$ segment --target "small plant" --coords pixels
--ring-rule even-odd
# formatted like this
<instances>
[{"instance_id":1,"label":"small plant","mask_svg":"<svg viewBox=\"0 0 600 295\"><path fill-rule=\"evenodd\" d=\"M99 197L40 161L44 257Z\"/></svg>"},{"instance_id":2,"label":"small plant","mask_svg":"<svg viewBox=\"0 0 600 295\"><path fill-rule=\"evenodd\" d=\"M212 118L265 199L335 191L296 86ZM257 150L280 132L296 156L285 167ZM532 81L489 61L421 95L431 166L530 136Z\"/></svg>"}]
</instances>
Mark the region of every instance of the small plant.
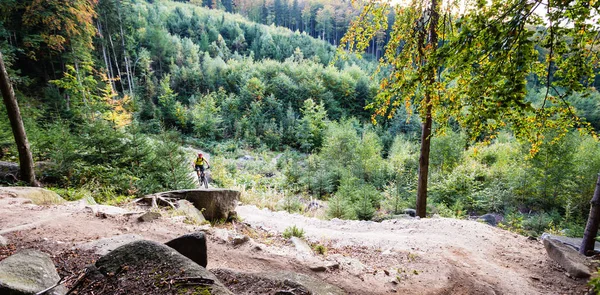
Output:
<instances>
[{"instance_id":1,"label":"small plant","mask_svg":"<svg viewBox=\"0 0 600 295\"><path fill-rule=\"evenodd\" d=\"M321 244L316 244L313 248L314 251L319 255L326 255L327 251L328 251L327 247Z\"/></svg>"},{"instance_id":2,"label":"small plant","mask_svg":"<svg viewBox=\"0 0 600 295\"><path fill-rule=\"evenodd\" d=\"M300 228L299 228L294 225L294 226L289 227L284 230L283 235L284 238L288 239L292 237L296 237L301 238L304 236L304 230Z\"/></svg>"}]
</instances>

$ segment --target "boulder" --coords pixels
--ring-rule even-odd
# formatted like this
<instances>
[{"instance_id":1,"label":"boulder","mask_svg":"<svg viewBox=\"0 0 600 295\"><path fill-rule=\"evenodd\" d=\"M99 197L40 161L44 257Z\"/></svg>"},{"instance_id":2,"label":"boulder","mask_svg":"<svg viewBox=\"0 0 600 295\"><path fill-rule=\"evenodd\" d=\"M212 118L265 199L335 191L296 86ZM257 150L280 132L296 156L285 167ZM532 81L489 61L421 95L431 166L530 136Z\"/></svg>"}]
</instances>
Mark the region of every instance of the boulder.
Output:
<instances>
[{"instance_id":1,"label":"boulder","mask_svg":"<svg viewBox=\"0 0 600 295\"><path fill-rule=\"evenodd\" d=\"M157 212L147 211L149 212L146 212L137 218L139 222L147 222L155 220L160 218L161 216L161 214Z\"/></svg>"},{"instance_id":2,"label":"boulder","mask_svg":"<svg viewBox=\"0 0 600 295\"><path fill-rule=\"evenodd\" d=\"M550 239L552 239L556 241L559 241L568 246L569 246L578 251L581 245L583 239L581 238L577 238L562 236L553 235L548 233L545 233L541 235L541 240ZM595 242L594 251L600 253L600 242Z\"/></svg>"},{"instance_id":3,"label":"boulder","mask_svg":"<svg viewBox=\"0 0 600 295\"><path fill-rule=\"evenodd\" d=\"M245 235L241 234L237 234L231 237L231 241L234 246L238 246L243 244L249 241L249 237Z\"/></svg>"},{"instance_id":4,"label":"boulder","mask_svg":"<svg viewBox=\"0 0 600 295\"><path fill-rule=\"evenodd\" d=\"M409 215L411 217L416 217L417 212L416 211L415 209L405 209L404 212L404 214Z\"/></svg>"},{"instance_id":5,"label":"boulder","mask_svg":"<svg viewBox=\"0 0 600 295\"><path fill-rule=\"evenodd\" d=\"M101 255L105 255L119 247L136 241L143 240L142 236L132 234L122 235L104 238L86 243L76 247L83 250L93 251L96 254Z\"/></svg>"},{"instance_id":6,"label":"boulder","mask_svg":"<svg viewBox=\"0 0 600 295\"><path fill-rule=\"evenodd\" d=\"M95 266L108 282L115 277L118 277L114 284L135 280L141 273L145 277L152 277L153 281L141 281L139 287L140 293L149 288L156 288L157 284L166 290L159 290L153 289L154 294L168 293L187 294L189 293L175 291L166 288L196 288L196 286L191 286L172 284L167 283L170 281L185 280L187 278L200 278L211 281L209 293L215 295L232 294L212 273L167 245L161 244L153 241L141 240L120 247L108 254L102 257L96 262Z\"/></svg>"},{"instance_id":7,"label":"boulder","mask_svg":"<svg viewBox=\"0 0 600 295\"><path fill-rule=\"evenodd\" d=\"M174 239L166 243L166 245L174 249L181 254L186 257L190 259L199 265L203 267L207 267L207 250L206 239L204 233L200 232L195 233L187 234Z\"/></svg>"},{"instance_id":8,"label":"boulder","mask_svg":"<svg viewBox=\"0 0 600 295\"><path fill-rule=\"evenodd\" d=\"M157 196L169 198L184 199L190 201L196 208L200 210L206 219L211 221L226 220L234 216L235 212L235 209L240 198L240 191L211 188L202 190L196 189L171 191L158 193L147 197Z\"/></svg>"},{"instance_id":9,"label":"boulder","mask_svg":"<svg viewBox=\"0 0 600 295\"><path fill-rule=\"evenodd\" d=\"M356 276L358 276L364 273L366 268L364 264L362 263L357 259L349 257L344 256L340 254L332 254L334 255L329 255L328 258L329 259L338 263L340 268L346 270L350 273Z\"/></svg>"},{"instance_id":10,"label":"boulder","mask_svg":"<svg viewBox=\"0 0 600 295\"><path fill-rule=\"evenodd\" d=\"M300 238L296 237L291 237L290 240L294 245L297 251L301 254L307 254L312 255L313 253L311 248L305 241Z\"/></svg>"},{"instance_id":11,"label":"boulder","mask_svg":"<svg viewBox=\"0 0 600 295\"><path fill-rule=\"evenodd\" d=\"M82 201L89 205L84 206L86 210L96 216L105 218L108 217L113 217L125 215L130 213L131 212L127 210L119 207L106 205L90 204L90 200L83 200L85 201Z\"/></svg>"},{"instance_id":12,"label":"boulder","mask_svg":"<svg viewBox=\"0 0 600 295\"><path fill-rule=\"evenodd\" d=\"M206 222L206 220L204 216L190 201L186 200L178 200L176 204L177 204L177 211L184 215L195 224L202 224Z\"/></svg>"},{"instance_id":13,"label":"boulder","mask_svg":"<svg viewBox=\"0 0 600 295\"><path fill-rule=\"evenodd\" d=\"M252 290L254 294L273 294L272 290L280 290L293 289L293 293L284 291L276 294L308 294L331 295L338 295L347 294L345 291L338 287L327 283L320 279L303 274L285 271L254 273L249 273L239 272L228 269L212 269L211 271L234 292L245 295L248 290Z\"/></svg>"},{"instance_id":14,"label":"boulder","mask_svg":"<svg viewBox=\"0 0 600 295\"><path fill-rule=\"evenodd\" d=\"M0 236L0 247L5 247L9 244L7 239L2 236Z\"/></svg>"},{"instance_id":15,"label":"boulder","mask_svg":"<svg viewBox=\"0 0 600 295\"><path fill-rule=\"evenodd\" d=\"M497 224L496 218L495 215L491 214L486 214L477 218L477 221L479 221L487 224L492 226L496 226Z\"/></svg>"},{"instance_id":16,"label":"boulder","mask_svg":"<svg viewBox=\"0 0 600 295\"><path fill-rule=\"evenodd\" d=\"M5 181L9 183L16 183L18 180L19 167L18 163L2 161L0 161L0 182Z\"/></svg>"},{"instance_id":17,"label":"boulder","mask_svg":"<svg viewBox=\"0 0 600 295\"><path fill-rule=\"evenodd\" d=\"M544 246L550 258L557 262L562 267L573 277L578 278L589 278L591 275L589 264L585 256L581 255L575 250L570 247L565 245L559 241L547 238L543 240Z\"/></svg>"},{"instance_id":18,"label":"boulder","mask_svg":"<svg viewBox=\"0 0 600 295\"><path fill-rule=\"evenodd\" d=\"M0 262L0 294L12 295L33 294L54 286L60 279L52 260L49 255L39 251L31 249L25 249L1 261ZM62 295L68 291L62 286L58 286L45 293L51 295Z\"/></svg>"},{"instance_id":19,"label":"boulder","mask_svg":"<svg viewBox=\"0 0 600 295\"><path fill-rule=\"evenodd\" d=\"M245 155L239 158L238 159L238 160L245 161L253 161L254 159L255 158L249 155Z\"/></svg>"},{"instance_id":20,"label":"boulder","mask_svg":"<svg viewBox=\"0 0 600 295\"><path fill-rule=\"evenodd\" d=\"M0 195L7 195L11 197L18 198L23 198L31 200L34 204L39 205L45 205L60 204L66 201L56 193L52 191L37 187L0 187Z\"/></svg>"}]
</instances>

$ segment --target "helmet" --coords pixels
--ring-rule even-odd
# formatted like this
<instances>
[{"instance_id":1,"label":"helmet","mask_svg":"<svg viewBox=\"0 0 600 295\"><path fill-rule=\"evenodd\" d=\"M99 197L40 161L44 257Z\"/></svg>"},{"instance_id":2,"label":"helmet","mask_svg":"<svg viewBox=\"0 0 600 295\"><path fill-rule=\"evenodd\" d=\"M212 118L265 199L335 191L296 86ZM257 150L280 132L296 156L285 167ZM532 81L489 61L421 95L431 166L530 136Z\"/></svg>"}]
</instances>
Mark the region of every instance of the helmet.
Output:
<instances>
[{"instance_id":1,"label":"helmet","mask_svg":"<svg viewBox=\"0 0 600 295\"><path fill-rule=\"evenodd\" d=\"M198 157L202 157L204 155L202 153L198 153Z\"/></svg>"}]
</instances>

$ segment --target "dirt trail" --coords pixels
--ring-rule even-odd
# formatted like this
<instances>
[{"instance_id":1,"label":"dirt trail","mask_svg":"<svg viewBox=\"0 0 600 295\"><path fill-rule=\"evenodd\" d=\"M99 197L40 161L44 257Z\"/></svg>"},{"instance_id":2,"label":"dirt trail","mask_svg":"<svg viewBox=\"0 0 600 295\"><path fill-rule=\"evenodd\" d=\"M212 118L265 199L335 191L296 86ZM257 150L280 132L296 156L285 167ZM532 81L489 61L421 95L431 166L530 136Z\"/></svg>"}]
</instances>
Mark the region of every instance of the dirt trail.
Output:
<instances>
[{"instance_id":1,"label":"dirt trail","mask_svg":"<svg viewBox=\"0 0 600 295\"><path fill-rule=\"evenodd\" d=\"M284 212L272 212L251 206L239 206L238 211L244 223L208 229L209 269L226 268L252 272L277 271L281 270L298 272L317 277L342 288L351 294L585 294L585 282L568 278L546 255L542 243L476 222L450 219L399 220L380 223L336 220L324 221ZM161 219L147 223L140 223L133 217L109 217L97 216L80 203L69 203L57 206L38 206L24 203L21 199L0 196L0 229L13 245L3 250L0 246L0 260L20 248L38 248L53 255L65 273L79 269L97 257L78 252L73 255L73 247L96 239L126 234L140 235L147 239L164 242L182 234L198 230L198 226L187 224L165 210ZM292 224L304 229L309 242L324 244L328 247L328 253L318 259L330 259L335 256L355 259L359 266L341 263L340 269L326 272L314 272L298 258L294 246L281 237L281 232ZM262 245L262 251L255 251L253 242L235 247L223 239L222 233L245 233Z\"/></svg>"},{"instance_id":2,"label":"dirt trail","mask_svg":"<svg viewBox=\"0 0 600 295\"><path fill-rule=\"evenodd\" d=\"M582 288L572 288L584 283L567 278L548 258L541 243L485 224L473 221L441 218L429 219L408 219L390 220L382 222L334 220L325 221L285 212L271 212L267 210L260 210L253 206L240 206L237 210L243 221L253 226L279 232L292 225L302 228L310 240L325 241L334 247L363 247L375 254L365 257L365 264L377 265L372 256L384 260L382 267L387 267L388 271L399 269L408 273L396 288L400 293L421 294L430 291L451 294L555 294L584 292ZM400 257L399 263L388 263L394 258Z\"/></svg>"}]
</instances>

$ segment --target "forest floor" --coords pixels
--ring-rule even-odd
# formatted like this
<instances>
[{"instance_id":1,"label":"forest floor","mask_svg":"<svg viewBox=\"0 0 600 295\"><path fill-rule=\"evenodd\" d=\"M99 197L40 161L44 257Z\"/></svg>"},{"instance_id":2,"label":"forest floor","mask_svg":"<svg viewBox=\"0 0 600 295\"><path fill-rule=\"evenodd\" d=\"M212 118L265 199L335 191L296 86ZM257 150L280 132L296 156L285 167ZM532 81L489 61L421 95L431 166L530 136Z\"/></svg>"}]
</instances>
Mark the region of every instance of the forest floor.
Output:
<instances>
[{"instance_id":1,"label":"forest floor","mask_svg":"<svg viewBox=\"0 0 600 295\"><path fill-rule=\"evenodd\" d=\"M63 205L40 206L25 203L20 199L0 197L0 233L12 243L8 247L0 248L0 260L23 248L37 248L52 255L61 276L68 276L78 272L99 257L89 251L77 250L77 246L101 238L127 234L139 235L146 239L163 242L204 227L208 235L208 270L222 268L251 272L291 271L317 277L351 294L586 294L586 281L569 278L558 265L548 258L541 242L473 221L440 218L430 219L404 219L375 222L334 220L326 221L285 212L273 212L250 206L239 206L237 210L242 222L211 227L188 224L165 210L160 219L149 222L140 222L130 216L99 216L94 214L80 202L70 202ZM326 245L327 253L315 257L324 261L336 256L348 259L348 264L340 263L340 268L316 273L301 259L293 245L280 234L291 225L303 228L308 243ZM226 242L222 235L245 234L253 240L238 247ZM257 251L255 245L259 245L262 250ZM250 290L246 290L245 294L252 294Z\"/></svg>"}]
</instances>

